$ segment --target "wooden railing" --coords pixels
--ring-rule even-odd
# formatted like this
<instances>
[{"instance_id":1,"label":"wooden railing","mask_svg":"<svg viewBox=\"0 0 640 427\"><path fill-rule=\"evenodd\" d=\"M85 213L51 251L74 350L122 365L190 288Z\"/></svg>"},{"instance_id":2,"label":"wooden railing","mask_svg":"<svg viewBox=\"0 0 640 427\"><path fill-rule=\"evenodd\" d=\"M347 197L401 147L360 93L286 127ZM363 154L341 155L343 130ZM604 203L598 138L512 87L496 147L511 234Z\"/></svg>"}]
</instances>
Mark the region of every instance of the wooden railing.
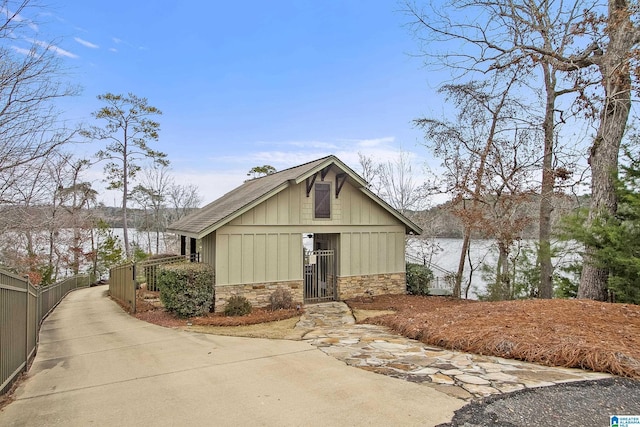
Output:
<instances>
[{"instance_id":1,"label":"wooden railing","mask_svg":"<svg viewBox=\"0 0 640 427\"><path fill-rule=\"evenodd\" d=\"M182 256L171 256L167 257L145 260L137 263L137 273L144 275L138 280L146 282L146 289L150 291L158 291L157 280L157 270L159 266L167 264L183 263L189 261L189 258Z\"/></svg>"},{"instance_id":2,"label":"wooden railing","mask_svg":"<svg viewBox=\"0 0 640 427\"><path fill-rule=\"evenodd\" d=\"M166 257L153 259L134 263L130 262L110 269L109 282L109 291L111 296L117 300L132 313L136 313L136 291L140 283L146 283L146 289L150 291L157 291L157 270L160 265L171 264L186 262L190 260L189 256L168 256Z\"/></svg>"}]
</instances>

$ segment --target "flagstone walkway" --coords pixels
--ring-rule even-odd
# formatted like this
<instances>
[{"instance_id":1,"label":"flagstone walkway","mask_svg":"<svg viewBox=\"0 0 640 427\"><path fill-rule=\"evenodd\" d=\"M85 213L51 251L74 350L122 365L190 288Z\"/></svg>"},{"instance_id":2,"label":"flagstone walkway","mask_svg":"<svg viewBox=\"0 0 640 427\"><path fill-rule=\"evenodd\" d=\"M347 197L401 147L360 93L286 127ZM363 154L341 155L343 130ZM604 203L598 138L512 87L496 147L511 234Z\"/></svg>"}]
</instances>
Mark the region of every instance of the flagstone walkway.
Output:
<instances>
[{"instance_id":1,"label":"flagstone walkway","mask_svg":"<svg viewBox=\"0 0 640 427\"><path fill-rule=\"evenodd\" d=\"M302 338L326 353L351 366L435 388L444 393L466 400L510 392L526 388L547 386L569 382L608 378L613 375L576 369L550 367L508 359L457 352L427 345L395 334L385 327L374 325L357 325L349 307L340 301L305 306L305 312L295 328L304 332Z\"/></svg>"}]
</instances>

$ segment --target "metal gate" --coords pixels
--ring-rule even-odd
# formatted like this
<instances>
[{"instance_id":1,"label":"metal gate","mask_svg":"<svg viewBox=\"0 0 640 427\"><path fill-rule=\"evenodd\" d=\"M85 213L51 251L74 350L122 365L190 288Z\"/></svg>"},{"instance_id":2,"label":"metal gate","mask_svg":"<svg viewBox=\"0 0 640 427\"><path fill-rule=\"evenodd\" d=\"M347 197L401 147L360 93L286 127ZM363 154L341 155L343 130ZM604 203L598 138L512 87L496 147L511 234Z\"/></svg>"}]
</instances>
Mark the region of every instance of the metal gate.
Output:
<instances>
[{"instance_id":1,"label":"metal gate","mask_svg":"<svg viewBox=\"0 0 640 427\"><path fill-rule=\"evenodd\" d=\"M304 303L310 303L336 300L336 274L334 250L318 250L310 253L305 257L304 272L304 280L305 284L304 293Z\"/></svg>"}]
</instances>

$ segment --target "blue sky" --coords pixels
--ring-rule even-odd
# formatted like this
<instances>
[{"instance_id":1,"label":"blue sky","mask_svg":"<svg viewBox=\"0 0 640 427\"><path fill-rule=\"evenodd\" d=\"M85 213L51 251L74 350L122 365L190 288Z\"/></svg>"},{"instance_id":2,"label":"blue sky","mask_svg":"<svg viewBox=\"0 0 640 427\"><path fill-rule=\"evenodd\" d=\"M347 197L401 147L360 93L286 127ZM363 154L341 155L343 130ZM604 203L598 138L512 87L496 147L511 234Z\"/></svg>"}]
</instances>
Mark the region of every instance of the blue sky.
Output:
<instances>
[{"instance_id":1,"label":"blue sky","mask_svg":"<svg viewBox=\"0 0 640 427\"><path fill-rule=\"evenodd\" d=\"M401 149L412 153L416 172L431 161L422 144L422 133L410 124L414 118L439 112L440 105L434 90L442 77L423 69L422 59L412 55L419 51L397 3L392 0L365 0L181 1L119 1L68 0L48 3L37 36L55 41L72 80L82 87L82 95L63 104L67 120L96 124L89 114L101 106L96 96L105 92L122 93L132 92L162 110L160 140L152 146L167 153L177 182L197 184L206 204L246 180L246 172L253 166L269 164L280 170L333 153L357 170L358 151L381 162L395 157ZM99 144L75 148L80 154L89 155L100 149ZM91 176L98 181L99 169ZM106 195L105 203L114 204Z\"/></svg>"}]
</instances>

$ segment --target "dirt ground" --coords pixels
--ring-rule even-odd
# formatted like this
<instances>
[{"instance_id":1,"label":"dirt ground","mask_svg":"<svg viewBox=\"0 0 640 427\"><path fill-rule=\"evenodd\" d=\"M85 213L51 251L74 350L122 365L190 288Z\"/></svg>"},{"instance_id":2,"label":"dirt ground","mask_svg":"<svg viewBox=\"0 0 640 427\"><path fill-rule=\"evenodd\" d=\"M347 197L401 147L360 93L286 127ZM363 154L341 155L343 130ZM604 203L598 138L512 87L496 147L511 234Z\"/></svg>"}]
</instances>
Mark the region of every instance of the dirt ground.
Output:
<instances>
[{"instance_id":1,"label":"dirt ground","mask_svg":"<svg viewBox=\"0 0 640 427\"><path fill-rule=\"evenodd\" d=\"M640 306L625 304L614 304L583 300L527 300L496 302L481 302L443 297L426 297L403 295L387 295L345 301L353 311L358 322L387 326L402 335L428 344L455 350L527 361L552 366L576 367L640 379ZM178 327L206 333L266 338L301 339L292 329L302 313L294 309L273 311L255 309L250 315L239 317L226 317L219 314L212 314L187 320L176 318L147 300L139 300L137 318L167 327Z\"/></svg>"}]
</instances>

